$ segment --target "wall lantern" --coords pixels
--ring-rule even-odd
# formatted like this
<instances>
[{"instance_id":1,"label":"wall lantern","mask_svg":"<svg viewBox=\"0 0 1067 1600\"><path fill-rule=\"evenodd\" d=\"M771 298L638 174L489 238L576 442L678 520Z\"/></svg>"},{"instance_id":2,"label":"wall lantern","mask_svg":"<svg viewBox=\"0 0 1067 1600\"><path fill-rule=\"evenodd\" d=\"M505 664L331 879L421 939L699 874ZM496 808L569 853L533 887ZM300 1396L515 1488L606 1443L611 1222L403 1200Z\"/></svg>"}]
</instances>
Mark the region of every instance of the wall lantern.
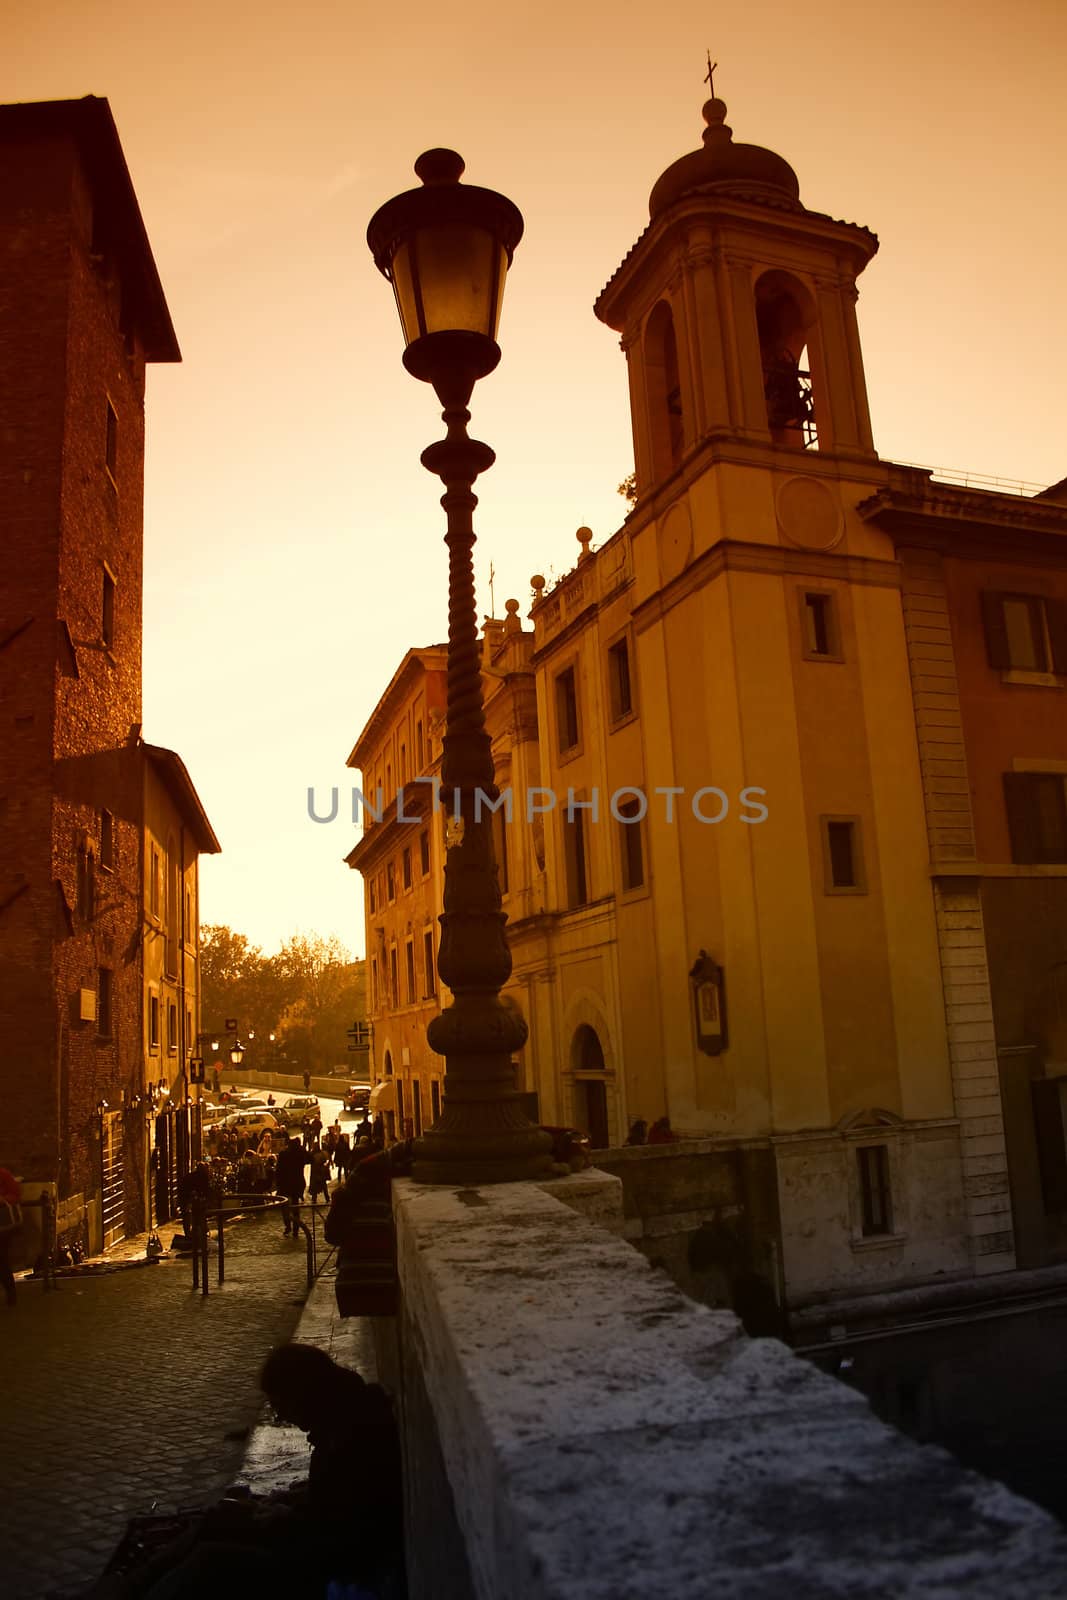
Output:
<instances>
[{"instance_id":1,"label":"wall lantern","mask_svg":"<svg viewBox=\"0 0 1067 1600\"><path fill-rule=\"evenodd\" d=\"M689 973L697 1044L698 1048L709 1055L718 1055L727 1047L728 1041L723 969L702 949Z\"/></svg>"},{"instance_id":2,"label":"wall lantern","mask_svg":"<svg viewBox=\"0 0 1067 1600\"><path fill-rule=\"evenodd\" d=\"M244 1054L244 1049L240 1042L235 1040L229 1052L229 1056L231 1063L234 1067L240 1067Z\"/></svg>"}]
</instances>

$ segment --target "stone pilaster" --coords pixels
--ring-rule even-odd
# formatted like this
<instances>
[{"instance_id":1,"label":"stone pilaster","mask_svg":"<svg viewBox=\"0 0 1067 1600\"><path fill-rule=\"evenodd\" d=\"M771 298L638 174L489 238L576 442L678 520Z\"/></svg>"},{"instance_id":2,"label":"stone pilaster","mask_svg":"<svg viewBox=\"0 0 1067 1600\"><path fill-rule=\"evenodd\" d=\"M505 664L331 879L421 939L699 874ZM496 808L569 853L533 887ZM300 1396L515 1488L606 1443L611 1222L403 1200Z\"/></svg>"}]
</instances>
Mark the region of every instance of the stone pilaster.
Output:
<instances>
[{"instance_id":1,"label":"stone pilaster","mask_svg":"<svg viewBox=\"0 0 1067 1600\"><path fill-rule=\"evenodd\" d=\"M976 862L973 818L947 595L940 557L935 552L902 551L902 597L929 842L955 1111L960 1121L964 1204L975 1274L1011 1270L1016 1264L1000 1087L979 878L959 875L967 862Z\"/></svg>"}]
</instances>

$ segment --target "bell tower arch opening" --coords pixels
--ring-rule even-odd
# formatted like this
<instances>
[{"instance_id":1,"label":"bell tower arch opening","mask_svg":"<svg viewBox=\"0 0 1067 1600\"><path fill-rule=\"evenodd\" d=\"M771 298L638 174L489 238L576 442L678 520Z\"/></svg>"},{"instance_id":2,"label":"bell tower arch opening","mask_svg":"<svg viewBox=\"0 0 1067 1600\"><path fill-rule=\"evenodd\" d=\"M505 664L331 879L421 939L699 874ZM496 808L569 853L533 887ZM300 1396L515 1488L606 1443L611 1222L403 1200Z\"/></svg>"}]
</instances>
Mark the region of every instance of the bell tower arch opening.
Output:
<instances>
[{"instance_id":1,"label":"bell tower arch opening","mask_svg":"<svg viewBox=\"0 0 1067 1600\"><path fill-rule=\"evenodd\" d=\"M669 476L681 463L685 442L685 431L675 326L671 305L661 299L650 314L644 332L644 352L653 474L657 482Z\"/></svg>"},{"instance_id":2,"label":"bell tower arch opening","mask_svg":"<svg viewBox=\"0 0 1067 1600\"><path fill-rule=\"evenodd\" d=\"M769 430L775 443L811 450L818 449L817 415L810 354L816 331L816 312L810 294L795 277L776 268L763 273L755 284L755 303L763 386Z\"/></svg>"}]
</instances>

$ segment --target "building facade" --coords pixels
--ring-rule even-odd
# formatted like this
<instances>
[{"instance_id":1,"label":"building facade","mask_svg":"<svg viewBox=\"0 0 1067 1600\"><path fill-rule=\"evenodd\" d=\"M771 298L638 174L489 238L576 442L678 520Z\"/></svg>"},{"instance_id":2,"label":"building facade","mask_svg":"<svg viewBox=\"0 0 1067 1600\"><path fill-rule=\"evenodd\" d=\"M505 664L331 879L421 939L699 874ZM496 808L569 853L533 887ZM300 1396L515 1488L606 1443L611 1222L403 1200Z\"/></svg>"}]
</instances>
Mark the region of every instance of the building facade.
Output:
<instances>
[{"instance_id":1,"label":"building facade","mask_svg":"<svg viewBox=\"0 0 1067 1600\"><path fill-rule=\"evenodd\" d=\"M1067 722L1061 704L1067 660L1067 497L1062 486L1032 498L953 485L879 459L872 436L856 311L857 281L878 248L870 230L805 208L794 171L775 153L734 142L722 101L710 100L702 149L675 162L652 188L649 225L597 299L596 315L620 334L628 369L635 465L633 507L623 526L596 551L583 528L577 566L550 589L533 577L532 634L521 629L515 604L485 631L485 680L499 786L512 792L513 816L497 846L514 969L508 989L530 1026L517 1081L536 1092L540 1120L582 1125L598 1146L621 1146L631 1121L669 1117L675 1131L705 1148L709 1172L732 1159L762 1190L744 1199L746 1178L718 1205L694 1194L693 1228L748 1205L775 1233L754 1267L786 1309L1058 1260L1067 1244L1065 1117L1067 982Z\"/></svg>"},{"instance_id":2,"label":"building facade","mask_svg":"<svg viewBox=\"0 0 1067 1600\"><path fill-rule=\"evenodd\" d=\"M195 852L218 847L186 775L178 784L172 757L141 742L141 612L145 370L147 363L181 358L107 101L83 100L0 107L0 241L4 262L0 299L0 339L5 377L0 428L6 441L0 488L0 520L8 563L0 600L0 707L7 726L0 748L0 1065L3 1161L24 1178L27 1196L46 1186L56 1199L60 1233L81 1233L94 1248L145 1225L151 1214L149 1169L152 1134L144 1108L150 1082L160 1080L145 1050L147 831L168 816L164 833L183 832L190 849L184 873L195 904Z\"/></svg>"}]
</instances>

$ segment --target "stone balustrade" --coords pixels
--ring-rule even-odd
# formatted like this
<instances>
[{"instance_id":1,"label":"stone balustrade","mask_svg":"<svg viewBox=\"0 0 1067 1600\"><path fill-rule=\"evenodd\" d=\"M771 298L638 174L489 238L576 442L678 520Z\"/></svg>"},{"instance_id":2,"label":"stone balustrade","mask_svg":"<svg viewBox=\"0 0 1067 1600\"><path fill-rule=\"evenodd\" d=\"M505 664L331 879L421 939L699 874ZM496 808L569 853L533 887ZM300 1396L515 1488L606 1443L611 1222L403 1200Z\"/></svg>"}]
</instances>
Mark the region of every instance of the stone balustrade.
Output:
<instances>
[{"instance_id":1,"label":"stone balustrade","mask_svg":"<svg viewBox=\"0 0 1067 1600\"><path fill-rule=\"evenodd\" d=\"M747 1339L733 1315L691 1302L622 1238L618 1180L594 1171L545 1185L519 1184L458 1191L399 1181L394 1188L402 1309L399 1318L379 1325L382 1372L400 1394L405 1435L411 1600L683 1600L728 1595L734 1600L822 1597L1049 1597L1066 1592L1067 1535L1048 1514L959 1466L944 1450L916 1444L878 1421L860 1394L821 1373L773 1339Z\"/></svg>"}]
</instances>

